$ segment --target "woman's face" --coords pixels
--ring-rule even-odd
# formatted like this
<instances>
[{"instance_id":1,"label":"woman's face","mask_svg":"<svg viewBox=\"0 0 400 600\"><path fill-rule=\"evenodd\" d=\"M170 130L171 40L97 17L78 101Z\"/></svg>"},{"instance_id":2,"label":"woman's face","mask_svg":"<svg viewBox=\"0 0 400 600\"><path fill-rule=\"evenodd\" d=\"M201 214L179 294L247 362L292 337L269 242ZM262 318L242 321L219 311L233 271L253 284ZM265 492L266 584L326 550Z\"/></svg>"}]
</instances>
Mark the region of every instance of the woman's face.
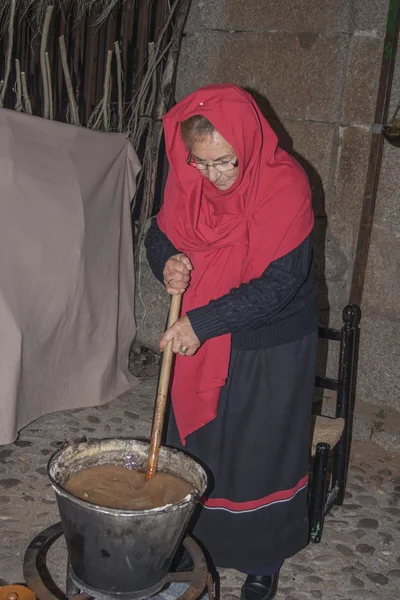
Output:
<instances>
[{"instance_id":1,"label":"woman's face","mask_svg":"<svg viewBox=\"0 0 400 600\"><path fill-rule=\"evenodd\" d=\"M209 165L204 169L199 169L200 174L205 177L218 189L222 191L228 190L236 180L239 175L239 165L227 171L220 171L210 164L222 161L226 163L237 160L236 155L231 145L216 131L213 134L201 139L194 140L191 147L191 153L192 157L196 162L200 161Z\"/></svg>"}]
</instances>

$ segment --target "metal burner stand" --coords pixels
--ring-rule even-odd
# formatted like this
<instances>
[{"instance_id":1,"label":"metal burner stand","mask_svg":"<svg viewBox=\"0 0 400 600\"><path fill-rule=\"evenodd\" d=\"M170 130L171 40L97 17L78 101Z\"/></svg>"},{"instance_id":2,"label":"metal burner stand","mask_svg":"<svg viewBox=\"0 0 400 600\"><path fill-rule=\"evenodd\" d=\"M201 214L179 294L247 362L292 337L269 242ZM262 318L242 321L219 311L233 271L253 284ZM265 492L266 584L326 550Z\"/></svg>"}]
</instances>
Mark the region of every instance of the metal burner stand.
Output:
<instances>
[{"instance_id":1,"label":"metal burner stand","mask_svg":"<svg viewBox=\"0 0 400 600\"><path fill-rule=\"evenodd\" d=\"M66 593L59 589L53 580L46 564L46 556L49 549L52 545L63 533L62 525L60 521L46 529L34 538L26 550L24 558L23 571L26 584L35 594L39 600L85 600L91 597L89 593L82 593L72 580L69 565L67 574ZM191 537L187 536L184 540L183 544L193 559L194 565L194 570L185 572L169 573L167 579L167 583L188 583L189 587L185 591L177 600L197 600L207 587L209 600L214 600L214 587L211 575L208 571L204 555L199 546Z\"/></svg>"}]
</instances>

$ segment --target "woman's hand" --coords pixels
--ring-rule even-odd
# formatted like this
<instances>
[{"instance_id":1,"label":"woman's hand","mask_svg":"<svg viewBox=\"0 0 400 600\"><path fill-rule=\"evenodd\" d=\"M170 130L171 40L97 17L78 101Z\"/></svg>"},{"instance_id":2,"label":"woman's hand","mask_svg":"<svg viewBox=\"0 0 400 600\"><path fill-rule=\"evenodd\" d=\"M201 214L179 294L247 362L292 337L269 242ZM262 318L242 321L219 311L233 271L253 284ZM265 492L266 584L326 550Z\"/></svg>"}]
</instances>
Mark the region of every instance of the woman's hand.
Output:
<instances>
[{"instance_id":1,"label":"woman's hand","mask_svg":"<svg viewBox=\"0 0 400 600\"><path fill-rule=\"evenodd\" d=\"M173 256L166 262L163 273L164 277L164 283L169 294L174 295L182 293L186 290L190 282L190 273L193 268L193 266L190 260L185 254L181 253Z\"/></svg>"},{"instance_id":2,"label":"woman's hand","mask_svg":"<svg viewBox=\"0 0 400 600\"><path fill-rule=\"evenodd\" d=\"M162 337L160 343L160 351L164 351L168 343L172 340L172 349L174 353L179 353L185 356L190 356L194 355L200 346L200 342L193 330L188 317L182 317L171 326L167 330Z\"/></svg>"}]
</instances>

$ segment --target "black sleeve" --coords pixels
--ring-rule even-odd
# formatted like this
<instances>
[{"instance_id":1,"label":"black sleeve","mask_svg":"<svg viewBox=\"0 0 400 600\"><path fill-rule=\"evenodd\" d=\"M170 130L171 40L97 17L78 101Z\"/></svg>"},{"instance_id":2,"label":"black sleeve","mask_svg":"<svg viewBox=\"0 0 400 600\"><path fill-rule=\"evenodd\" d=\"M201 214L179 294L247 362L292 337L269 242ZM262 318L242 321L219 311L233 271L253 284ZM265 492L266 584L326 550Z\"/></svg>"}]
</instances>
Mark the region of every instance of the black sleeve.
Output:
<instances>
[{"instance_id":1,"label":"black sleeve","mask_svg":"<svg viewBox=\"0 0 400 600\"><path fill-rule=\"evenodd\" d=\"M253 330L265 325L284 308L294 297L309 275L312 262L312 240L310 235L306 240L291 252L271 263L260 277L233 289L227 294L202 307L189 311L187 315L195 332L201 343L210 338L219 336L224 334L247 330Z\"/></svg>"},{"instance_id":2,"label":"black sleeve","mask_svg":"<svg viewBox=\"0 0 400 600\"><path fill-rule=\"evenodd\" d=\"M152 271L155 276L159 281L163 282L163 272L165 264L170 257L174 255L179 254L179 250L175 248L166 235L162 232L158 226L156 218L154 218L148 230L145 240L146 256Z\"/></svg>"}]
</instances>

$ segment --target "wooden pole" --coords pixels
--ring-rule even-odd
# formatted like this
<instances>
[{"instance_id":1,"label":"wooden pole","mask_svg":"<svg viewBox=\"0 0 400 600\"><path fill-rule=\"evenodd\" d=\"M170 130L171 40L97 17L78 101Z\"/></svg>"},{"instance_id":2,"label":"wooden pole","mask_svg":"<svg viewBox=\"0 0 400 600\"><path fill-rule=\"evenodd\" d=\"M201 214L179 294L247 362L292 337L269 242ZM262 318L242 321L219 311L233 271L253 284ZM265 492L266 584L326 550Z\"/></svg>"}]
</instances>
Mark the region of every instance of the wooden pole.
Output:
<instances>
[{"instance_id":1,"label":"wooden pole","mask_svg":"<svg viewBox=\"0 0 400 600\"><path fill-rule=\"evenodd\" d=\"M122 81L123 77L122 70L121 54L120 45L117 40L114 45L115 47L115 51L117 63L117 76L118 98L118 131L121 132L123 131L123 88Z\"/></svg>"},{"instance_id":2,"label":"wooden pole","mask_svg":"<svg viewBox=\"0 0 400 600\"><path fill-rule=\"evenodd\" d=\"M50 64L49 55L47 51L45 54L46 70L48 86L49 108L49 116L50 120L53 120L53 94L52 89L51 68Z\"/></svg>"},{"instance_id":3,"label":"wooden pole","mask_svg":"<svg viewBox=\"0 0 400 600\"><path fill-rule=\"evenodd\" d=\"M110 49L107 54L107 58L103 90L104 88L102 107L102 112L103 118L104 128L106 132L110 130L109 109L109 98L111 78L111 70L112 52Z\"/></svg>"},{"instance_id":4,"label":"wooden pole","mask_svg":"<svg viewBox=\"0 0 400 600\"><path fill-rule=\"evenodd\" d=\"M16 101L15 110L20 113L23 109L22 100L22 87L21 76L20 61L17 59L15 59L16 82L16 88L15 86L16 96Z\"/></svg>"},{"instance_id":5,"label":"wooden pole","mask_svg":"<svg viewBox=\"0 0 400 600\"><path fill-rule=\"evenodd\" d=\"M40 50L40 64L42 77L43 89L43 95L44 93L43 102L43 118L49 119L50 113L50 100L47 69L46 62L46 52L49 30L52 15L54 8L51 4L47 9L43 27Z\"/></svg>"},{"instance_id":6,"label":"wooden pole","mask_svg":"<svg viewBox=\"0 0 400 600\"><path fill-rule=\"evenodd\" d=\"M163 429L165 412L168 393L170 376L173 358L172 345L171 341L165 349L163 355L162 365L157 394L156 406L154 415L146 479L147 480L151 479L156 474L160 446ZM168 328L178 320L180 312L182 294L172 296L168 322Z\"/></svg>"},{"instance_id":7,"label":"wooden pole","mask_svg":"<svg viewBox=\"0 0 400 600\"><path fill-rule=\"evenodd\" d=\"M32 115L32 108L29 96L27 85L26 75L25 72L21 72L21 79L22 91L23 95L25 112L28 114Z\"/></svg>"}]
</instances>

